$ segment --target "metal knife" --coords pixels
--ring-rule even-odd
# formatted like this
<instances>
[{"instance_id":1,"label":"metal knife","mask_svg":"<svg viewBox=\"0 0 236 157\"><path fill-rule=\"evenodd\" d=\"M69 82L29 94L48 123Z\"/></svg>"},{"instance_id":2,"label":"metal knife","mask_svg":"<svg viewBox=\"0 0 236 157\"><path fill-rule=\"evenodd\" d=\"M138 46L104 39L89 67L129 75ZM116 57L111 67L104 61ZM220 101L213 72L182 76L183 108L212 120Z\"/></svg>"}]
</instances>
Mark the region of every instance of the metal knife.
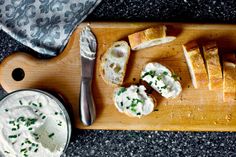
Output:
<instances>
[{"instance_id":1,"label":"metal knife","mask_svg":"<svg viewBox=\"0 0 236 157\"><path fill-rule=\"evenodd\" d=\"M80 107L80 116L81 122L85 125L91 125L94 121L96 117L95 105L94 102L92 90L92 84L93 76L94 66L96 59L96 53L97 45L96 38L88 26L84 28L83 28L80 34L80 46L81 66L81 76L80 97L80 101L79 99Z\"/></svg>"}]
</instances>

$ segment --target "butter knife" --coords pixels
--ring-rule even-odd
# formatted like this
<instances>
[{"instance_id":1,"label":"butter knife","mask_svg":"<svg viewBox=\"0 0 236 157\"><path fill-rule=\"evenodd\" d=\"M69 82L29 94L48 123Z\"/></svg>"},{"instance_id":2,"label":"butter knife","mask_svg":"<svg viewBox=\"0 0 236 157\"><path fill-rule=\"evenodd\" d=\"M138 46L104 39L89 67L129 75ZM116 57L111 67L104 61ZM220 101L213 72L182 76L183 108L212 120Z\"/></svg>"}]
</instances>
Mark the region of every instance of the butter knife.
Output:
<instances>
[{"instance_id":1,"label":"butter knife","mask_svg":"<svg viewBox=\"0 0 236 157\"><path fill-rule=\"evenodd\" d=\"M80 46L81 66L81 76L80 97L80 101L79 99L80 107L80 118L81 122L85 125L91 125L94 121L96 117L95 105L94 102L92 90L92 84L93 76L94 66L96 59L96 53L97 45L96 38L88 26L83 28L80 34Z\"/></svg>"}]
</instances>

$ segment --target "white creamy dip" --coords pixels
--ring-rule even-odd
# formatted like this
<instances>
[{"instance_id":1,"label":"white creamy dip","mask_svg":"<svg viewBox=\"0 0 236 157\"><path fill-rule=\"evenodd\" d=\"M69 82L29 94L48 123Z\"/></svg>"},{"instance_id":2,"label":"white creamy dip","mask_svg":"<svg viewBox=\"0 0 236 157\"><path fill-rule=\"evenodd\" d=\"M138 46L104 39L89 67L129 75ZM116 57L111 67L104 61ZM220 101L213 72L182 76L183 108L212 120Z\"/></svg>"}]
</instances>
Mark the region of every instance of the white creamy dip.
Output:
<instances>
[{"instance_id":1,"label":"white creamy dip","mask_svg":"<svg viewBox=\"0 0 236 157\"><path fill-rule=\"evenodd\" d=\"M114 95L115 103L116 106L120 113L121 112L125 112L129 114L127 115L131 115L135 117L141 117L141 116L150 114L154 109L154 102L152 98L147 95L145 91L146 89L145 87L141 85L142 86L131 85L129 88L121 87L115 91Z\"/></svg>"},{"instance_id":2,"label":"white creamy dip","mask_svg":"<svg viewBox=\"0 0 236 157\"><path fill-rule=\"evenodd\" d=\"M178 77L174 74L172 74L170 70L164 66L158 63L148 63L143 70L141 74L141 79L145 81L154 89L164 97L167 98L174 98L178 96L182 90L182 88L180 82L178 81Z\"/></svg>"},{"instance_id":3,"label":"white creamy dip","mask_svg":"<svg viewBox=\"0 0 236 157\"><path fill-rule=\"evenodd\" d=\"M96 46L97 48L96 38L93 33L92 33L90 28L88 26L84 28L83 28L80 34L80 55L90 60L91 60L95 59L96 55Z\"/></svg>"},{"instance_id":4,"label":"white creamy dip","mask_svg":"<svg viewBox=\"0 0 236 157\"><path fill-rule=\"evenodd\" d=\"M27 157L56 157L61 155L67 142L68 136L68 127L65 116L55 100L51 98L47 95L36 91L27 90L25 91L19 91L11 94L4 98L0 103L0 152L8 157L14 157L18 156Z\"/></svg>"}]
</instances>

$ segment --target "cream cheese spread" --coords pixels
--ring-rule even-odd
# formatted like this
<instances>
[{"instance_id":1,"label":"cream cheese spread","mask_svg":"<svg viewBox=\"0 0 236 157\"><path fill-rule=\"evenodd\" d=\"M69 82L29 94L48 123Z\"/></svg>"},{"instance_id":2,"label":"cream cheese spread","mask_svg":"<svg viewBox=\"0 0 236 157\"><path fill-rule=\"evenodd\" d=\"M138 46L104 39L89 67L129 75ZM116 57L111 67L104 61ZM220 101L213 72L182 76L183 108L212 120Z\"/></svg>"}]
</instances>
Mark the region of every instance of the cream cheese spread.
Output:
<instances>
[{"instance_id":1,"label":"cream cheese spread","mask_svg":"<svg viewBox=\"0 0 236 157\"><path fill-rule=\"evenodd\" d=\"M55 100L51 98L45 94L38 92L28 90L30 91L22 91L16 92L11 94L0 102L0 154L9 157L26 157L30 156L35 157L56 157L61 155L67 142L68 134L67 124L65 116Z\"/></svg>"},{"instance_id":2,"label":"cream cheese spread","mask_svg":"<svg viewBox=\"0 0 236 157\"><path fill-rule=\"evenodd\" d=\"M80 55L90 60L94 60L96 56L96 46L97 48L96 38L93 33L92 33L90 28L87 26L84 28L83 28L80 34Z\"/></svg>"},{"instance_id":3,"label":"cream cheese spread","mask_svg":"<svg viewBox=\"0 0 236 157\"><path fill-rule=\"evenodd\" d=\"M167 98L174 98L178 96L182 90L182 88L177 76L178 75L172 74L170 70L164 66L158 63L148 63L145 67L141 73L141 79L145 81L154 89L164 97Z\"/></svg>"},{"instance_id":4,"label":"cream cheese spread","mask_svg":"<svg viewBox=\"0 0 236 157\"><path fill-rule=\"evenodd\" d=\"M129 115L140 118L141 116L150 114L154 109L154 102L152 98L147 95L145 91L147 89L142 85L140 86L132 85L131 86L127 88L123 87L118 88L115 92L114 94L115 104L119 112L124 112Z\"/></svg>"}]
</instances>

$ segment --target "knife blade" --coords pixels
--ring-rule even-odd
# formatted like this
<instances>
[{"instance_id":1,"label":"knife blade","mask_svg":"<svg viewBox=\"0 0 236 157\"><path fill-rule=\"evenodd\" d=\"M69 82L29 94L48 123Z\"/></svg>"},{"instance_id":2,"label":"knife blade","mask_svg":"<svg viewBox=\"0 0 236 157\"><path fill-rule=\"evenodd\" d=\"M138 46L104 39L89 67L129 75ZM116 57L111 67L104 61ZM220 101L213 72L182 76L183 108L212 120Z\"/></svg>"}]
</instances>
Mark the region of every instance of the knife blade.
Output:
<instances>
[{"instance_id":1,"label":"knife blade","mask_svg":"<svg viewBox=\"0 0 236 157\"><path fill-rule=\"evenodd\" d=\"M80 97L80 101L79 99L80 107L80 118L81 122L85 125L91 125L94 121L96 117L95 105L94 102L92 90L92 84L93 76L94 66L96 59L96 53L97 45L96 38L89 27L88 26L83 28L80 34L80 48L81 68L81 76Z\"/></svg>"}]
</instances>

